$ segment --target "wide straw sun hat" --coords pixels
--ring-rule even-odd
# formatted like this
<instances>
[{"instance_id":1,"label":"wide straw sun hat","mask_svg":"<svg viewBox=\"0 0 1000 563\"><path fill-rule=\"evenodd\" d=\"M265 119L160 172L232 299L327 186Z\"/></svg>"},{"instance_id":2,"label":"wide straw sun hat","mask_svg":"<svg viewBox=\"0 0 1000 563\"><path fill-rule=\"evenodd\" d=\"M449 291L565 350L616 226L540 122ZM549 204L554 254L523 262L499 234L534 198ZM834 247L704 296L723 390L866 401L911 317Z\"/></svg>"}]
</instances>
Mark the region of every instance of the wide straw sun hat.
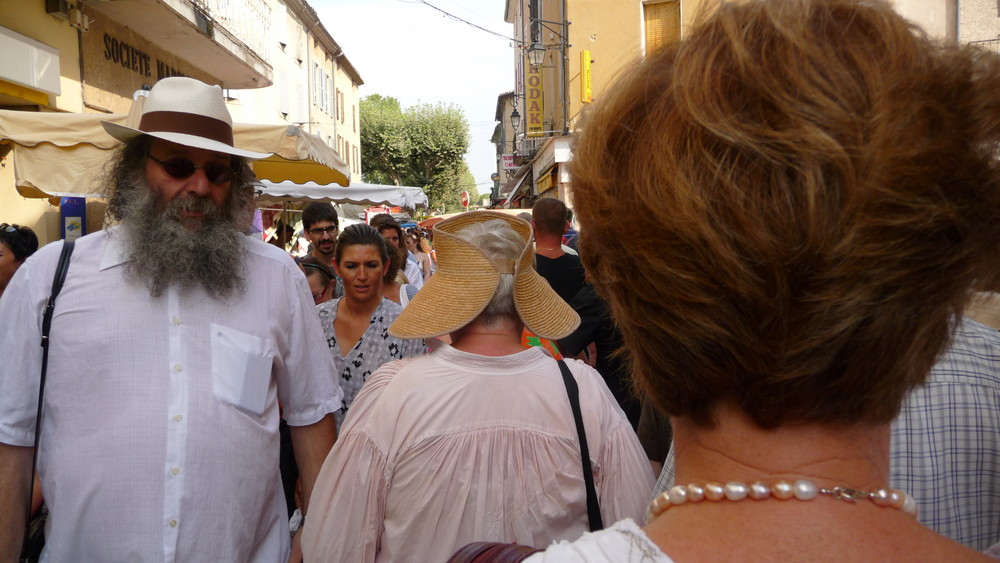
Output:
<instances>
[{"instance_id":1,"label":"wide straw sun hat","mask_svg":"<svg viewBox=\"0 0 1000 563\"><path fill-rule=\"evenodd\" d=\"M270 154L238 149L234 147L234 137L231 115L226 107L221 88L187 77L169 77L155 83L144 100L140 97L135 103L142 103L141 119L137 128L101 121L108 134L123 142L144 134L186 146L252 159L267 158Z\"/></svg>"},{"instance_id":2,"label":"wide straw sun hat","mask_svg":"<svg viewBox=\"0 0 1000 563\"><path fill-rule=\"evenodd\" d=\"M473 211L437 223L433 228L438 265L437 270L389 328L390 334L403 339L428 338L450 333L470 323L486 308L496 293L501 273L514 274L513 299L517 313L527 328L540 337L555 340L568 336L580 325L580 317L549 285L535 270L531 225L522 219L497 212ZM505 221L522 237L523 246L516 260L492 260L481 250L454 234L467 226L497 219Z\"/></svg>"}]
</instances>

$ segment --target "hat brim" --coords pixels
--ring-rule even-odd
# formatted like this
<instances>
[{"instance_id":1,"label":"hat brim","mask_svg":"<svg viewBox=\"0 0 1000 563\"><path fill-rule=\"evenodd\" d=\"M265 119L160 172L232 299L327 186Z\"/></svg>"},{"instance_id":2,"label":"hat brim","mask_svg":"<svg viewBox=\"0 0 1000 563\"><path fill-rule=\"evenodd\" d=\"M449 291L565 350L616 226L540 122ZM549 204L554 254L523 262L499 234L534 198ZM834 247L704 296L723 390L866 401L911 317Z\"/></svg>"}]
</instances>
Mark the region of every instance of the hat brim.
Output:
<instances>
[{"instance_id":1,"label":"hat brim","mask_svg":"<svg viewBox=\"0 0 1000 563\"><path fill-rule=\"evenodd\" d=\"M110 122L102 121L102 125L107 133L119 141L127 142L141 135L146 135L190 147L208 150L215 152L237 156L251 160L258 160L270 157L274 153L263 153L239 149L221 142L189 134L170 132L147 132Z\"/></svg>"},{"instance_id":2,"label":"hat brim","mask_svg":"<svg viewBox=\"0 0 1000 563\"><path fill-rule=\"evenodd\" d=\"M437 271L414 297L389 329L390 334L405 339L434 337L450 333L472 322L488 305L495 294L500 277L491 260L477 248L451 234L471 224L496 219L504 220L521 235L525 245L518 260L512 297L520 319L529 330L540 337L555 340L568 336L580 325L580 317L550 286L534 269L534 251L531 242L531 225L524 220L505 214L486 211L475 211L438 223L434 228L439 263Z\"/></svg>"}]
</instances>

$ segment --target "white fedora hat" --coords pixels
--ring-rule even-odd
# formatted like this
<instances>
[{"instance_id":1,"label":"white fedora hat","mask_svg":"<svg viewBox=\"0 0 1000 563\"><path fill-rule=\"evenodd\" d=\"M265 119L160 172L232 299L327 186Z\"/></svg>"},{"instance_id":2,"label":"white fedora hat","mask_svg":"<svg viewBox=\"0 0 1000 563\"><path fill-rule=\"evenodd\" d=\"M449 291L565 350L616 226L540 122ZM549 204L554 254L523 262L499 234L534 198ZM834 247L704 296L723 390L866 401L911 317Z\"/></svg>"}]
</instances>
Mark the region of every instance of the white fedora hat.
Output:
<instances>
[{"instance_id":1,"label":"white fedora hat","mask_svg":"<svg viewBox=\"0 0 1000 563\"><path fill-rule=\"evenodd\" d=\"M169 77L155 83L144 102L138 128L132 128L105 121L101 122L107 133L124 143L142 134L183 145L251 159L267 158L271 154L235 149L232 121L219 86L206 84L193 78L183 77Z\"/></svg>"}]
</instances>

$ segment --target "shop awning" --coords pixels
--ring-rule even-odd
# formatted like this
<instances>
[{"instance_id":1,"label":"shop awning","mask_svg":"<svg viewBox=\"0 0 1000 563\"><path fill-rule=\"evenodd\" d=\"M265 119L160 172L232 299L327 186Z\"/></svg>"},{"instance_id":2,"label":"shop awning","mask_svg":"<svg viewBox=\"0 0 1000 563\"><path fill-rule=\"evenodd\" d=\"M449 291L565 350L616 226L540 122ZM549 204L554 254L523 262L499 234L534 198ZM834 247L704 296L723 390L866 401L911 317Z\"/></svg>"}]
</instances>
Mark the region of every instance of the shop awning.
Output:
<instances>
[{"instance_id":1,"label":"shop awning","mask_svg":"<svg viewBox=\"0 0 1000 563\"><path fill-rule=\"evenodd\" d=\"M321 185L314 182L308 182L301 184L288 181L278 183L262 179L257 202L267 204L288 201L316 201L340 204L348 203L359 205L382 205L397 206L411 209L428 206L428 199L422 188L416 187L359 183L352 183L350 187L344 187L337 185Z\"/></svg>"},{"instance_id":2,"label":"shop awning","mask_svg":"<svg viewBox=\"0 0 1000 563\"><path fill-rule=\"evenodd\" d=\"M524 196L523 190L526 185L530 185L531 174L529 173L531 169L530 165L523 165L517 172L513 178L506 183L503 191L508 194L502 205L508 205L520 199Z\"/></svg>"},{"instance_id":3,"label":"shop awning","mask_svg":"<svg viewBox=\"0 0 1000 563\"><path fill-rule=\"evenodd\" d=\"M12 160L17 191L23 196L33 198L70 197L97 197L105 166L120 143L106 133L99 122L103 120L126 124L129 116L122 114L87 114L32 112L0 110L0 155L8 166ZM235 142L238 147L254 151L274 153L272 157L252 163L258 178L279 182L288 180L298 183L339 184L344 187L350 185L350 169L335 150L324 143L318 136L305 132L295 125L238 124L234 124Z\"/></svg>"}]
</instances>

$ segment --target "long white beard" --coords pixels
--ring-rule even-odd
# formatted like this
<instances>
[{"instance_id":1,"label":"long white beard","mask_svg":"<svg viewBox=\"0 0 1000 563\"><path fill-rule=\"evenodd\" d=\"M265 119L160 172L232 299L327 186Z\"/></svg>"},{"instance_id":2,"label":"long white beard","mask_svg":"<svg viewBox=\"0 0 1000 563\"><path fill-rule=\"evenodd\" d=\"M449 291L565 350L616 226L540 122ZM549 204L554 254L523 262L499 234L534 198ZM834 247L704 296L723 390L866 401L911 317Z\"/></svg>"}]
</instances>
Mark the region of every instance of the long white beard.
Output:
<instances>
[{"instance_id":1,"label":"long white beard","mask_svg":"<svg viewBox=\"0 0 1000 563\"><path fill-rule=\"evenodd\" d=\"M242 294L246 286L247 273L246 268L247 238L243 231L247 222L246 211L240 210L234 197L230 196L222 209L206 198L194 197L175 198L163 208L147 185L142 185L133 191L134 196L126 203L121 226L126 230L127 275L130 280L145 284L153 297L161 295L166 288L175 284L186 290L200 285L212 298L225 299ZM182 218L181 211L195 211L205 214L197 219Z\"/></svg>"}]
</instances>

